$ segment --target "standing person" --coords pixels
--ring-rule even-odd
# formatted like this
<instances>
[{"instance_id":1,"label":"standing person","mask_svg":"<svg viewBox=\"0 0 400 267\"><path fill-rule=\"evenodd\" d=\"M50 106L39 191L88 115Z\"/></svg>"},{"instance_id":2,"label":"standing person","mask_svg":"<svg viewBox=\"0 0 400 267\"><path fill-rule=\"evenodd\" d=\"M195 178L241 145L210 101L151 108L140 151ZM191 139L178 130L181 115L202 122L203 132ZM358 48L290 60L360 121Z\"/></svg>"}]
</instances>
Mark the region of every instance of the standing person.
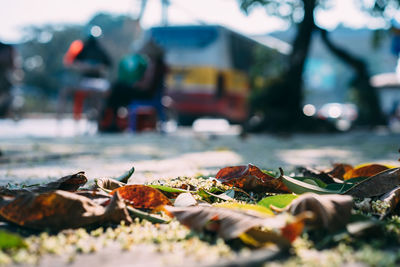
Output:
<instances>
[{"instance_id":1,"label":"standing person","mask_svg":"<svg viewBox=\"0 0 400 267\"><path fill-rule=\"evenodd\" d=\"M126 118L122 118L127 112L117 112L122 109L122 110L134 100L150 100L163 93L165 73L167 69L164 60L164 52L153 40L149 40L137 53L123 58L119 65L119 76L117 81L112 85L111 90L106 100L105 107L101 118L99 122L99 131L104 132L118 132L123 131L126 127Z\"/></svg>"},{"instance_id":2,"label":"standing person","mask_svg":"<svg viewBox=\"0 0 400 267\"><path fill-rule=\"evenodd\" d=\"M73 41L64 57L64 65L74 72L69 73L68 85L60 92L59 116L63 111L67 97L72 94L74 97L74 118L79 119L83 110L84 99L89 95L92 97L92 103L95 99L97 104L93 114L97 114L101 104L101 100L109 89L110 85L108 79L106 78L108 70L112 65L111 60L107 52L101 46L96 37L90 35L86 41L77 40Z\"/></svg>"},{"instance_id":3,"label":"standing person","mask_svg":"<svg viewBox=\"0 0 400 267\"><path fill-rule=\"evenodd\" d=\"M14 61L15 53L14 48L10 45L0 42L0 117L3 117L7 115L11 107L12 101L12 88L13 84L12 79L12 73L15 67Z\"/></svg>"},{"instance_id":4,"label":"standing person","mask_svg":"<svg viewBox=\"0 0 400 267\"><path fill-rule=\"evenodd\" d=\"M83 47L75 57L73 61L73 65L80 71L83 77L94 78L101 78L106 77L107 69L111 67L111 61L109 57L107 52L101 47L98 41L94 36L90 35L88 39L83 43Z\"/></svg>"}]
</instances>

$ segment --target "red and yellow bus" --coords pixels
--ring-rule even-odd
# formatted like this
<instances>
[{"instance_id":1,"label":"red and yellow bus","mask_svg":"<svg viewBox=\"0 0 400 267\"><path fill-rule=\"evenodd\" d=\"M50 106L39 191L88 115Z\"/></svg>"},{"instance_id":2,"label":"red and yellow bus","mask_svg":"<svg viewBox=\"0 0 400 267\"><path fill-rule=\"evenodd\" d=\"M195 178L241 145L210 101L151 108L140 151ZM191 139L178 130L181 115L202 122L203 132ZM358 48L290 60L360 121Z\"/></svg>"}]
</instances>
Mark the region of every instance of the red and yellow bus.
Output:
<instances>
[{"instance_id":1,"label":"red and yellow bus","mask_svg":"<svg viewBox=\"0 0 400 267\"><path fill-rule=\"evenodd\" d=\"M165 56L169 69L166 81L167 95L171 101L170 108L176 113L181 124L189 124L195 119L201 117L220 117L225 118L232 122L242 122L248 118L248 98L250 90L249 70L253 61L254 48L262 45L258 42L220 26L202 26L177 26L155 27L150 29L151 38L165 50ZM274 49L264 46L268 50L277 53Z\"/></svg>"}]
</instances>

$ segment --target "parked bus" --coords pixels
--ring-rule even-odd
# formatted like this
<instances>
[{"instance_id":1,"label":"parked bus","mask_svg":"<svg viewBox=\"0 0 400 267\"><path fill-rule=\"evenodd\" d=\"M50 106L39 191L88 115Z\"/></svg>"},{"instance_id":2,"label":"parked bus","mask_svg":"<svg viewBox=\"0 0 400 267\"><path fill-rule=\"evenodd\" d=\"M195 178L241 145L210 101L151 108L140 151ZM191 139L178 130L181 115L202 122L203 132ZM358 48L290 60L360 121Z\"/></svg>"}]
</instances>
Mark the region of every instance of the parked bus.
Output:
<instances>
[{"instance_id":1,"label":"parked bus","mask_svg":"<svg viewBox=\"0 0 400 267\"><path fill-rule=\"evenodd\" d=\"M166 79L167 95L171 101L170 107L177 115L180 124L190 124L195 119L201 117L220 117L225 118L232 122L239 123L245 121L248 117L248 98L250 90L249 70L254 59L253 53L256 46L263 47L272 53L278 53L277 51L258 42L221 26L167 26L150 28L150 37L165 50L166 62L170 68Z\"/></svg>"}]
</instances>

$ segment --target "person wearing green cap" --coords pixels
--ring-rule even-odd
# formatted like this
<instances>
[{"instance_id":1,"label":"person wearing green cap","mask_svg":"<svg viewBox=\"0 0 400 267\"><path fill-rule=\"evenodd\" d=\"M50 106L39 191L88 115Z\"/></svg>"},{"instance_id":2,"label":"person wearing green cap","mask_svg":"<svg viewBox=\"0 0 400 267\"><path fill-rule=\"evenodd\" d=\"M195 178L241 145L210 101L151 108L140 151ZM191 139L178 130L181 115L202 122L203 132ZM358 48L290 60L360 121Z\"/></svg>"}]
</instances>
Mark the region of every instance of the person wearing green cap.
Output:
<instances>
[{"instance_id":1,"label":"person wearing green cap","mask_svg":"<svg viewBox=\"0 0 400 267\"><path fill-rule=\"evenodd\" d=\"M98 126L99 132L119 132L124 130L127 126L126 118L127 112L118 112L122 110L134 100L142 100L153 99L157 93L164 88L163 84L164 78L167 68L164 59L164 52L154 41L149 40L138 52L125 57L120 61L118 69L118 80L114 83L106 100L105 107L102 113Z\"/></svg>"}]
</instances>

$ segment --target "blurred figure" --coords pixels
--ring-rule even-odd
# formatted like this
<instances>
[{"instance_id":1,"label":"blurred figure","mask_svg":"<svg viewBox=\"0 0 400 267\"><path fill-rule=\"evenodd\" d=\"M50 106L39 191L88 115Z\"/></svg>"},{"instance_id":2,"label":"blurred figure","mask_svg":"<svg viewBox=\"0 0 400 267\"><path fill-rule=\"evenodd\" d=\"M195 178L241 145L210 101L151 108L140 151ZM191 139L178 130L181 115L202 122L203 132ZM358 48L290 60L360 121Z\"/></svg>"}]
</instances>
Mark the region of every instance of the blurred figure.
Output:
<instances>
[{"instance_id":1,"label":"blurred figure","mask_svg":"<svg viewBox=\"0 0 400 267\"><path fill-rule=\"evenodd\" d=\"M125 130L127 126L127 114L126 108L133 100L150 100L163 93L163 83L167 68L164 59L164 51L153 41L149 39L137 53L124 57L119 64L118 76L118 80L112 85L111 90L106 100L105 107L99 122L99 131L104 132L119 132Z\"/></svg>"},{"instance_id":2,"label":"blurred figure","mask_svg":"<svg viewBox=\"0 0 400 267\"><path fill-rule=\"evenodd\" d=\"M8 113L11 107L12 103L12 90L13 84L12 77L12 73L15 68L15 61L14 63L15 53L14 48L10 45L0 42L0 117L5 117Z\"/></svg>"},{"instance_id":3,"label":"blurred figure","mask_svg":"<svg viewBox=\"0 0 400 267\"><path fill-rule=\"evenodd\" d=\"M73 41L64 57L64 65L71 70L75 72L79 76L74 78L71 73L69 80L74 82L68 86L60 94L60 108L65 107L65 102L69 94L74 94L74 119L80 119L83 109L84 100L89 96L95 101L96 112L101 107L101 102L109 88L109 83L106 77L109 69L112 65L111 60L108 54L101 46L98 40L94 36L90 35L86 41L77 40ZM96 115L92 115L92 117L96 117Z\"/></svg>"},{"instance_id":4,"label":"blurred figure","mask_svg":"<svg viewBox=\"0 0 400 267\"><path fill-rule=\"evenodd\" d=\"M64 62L68 64L70 62L70 67L79 71L84 77L95 78L102 78L106 76L108 68L111 67L111 61L109 57L107 52L101 47L98 41L94 36L90 35L88 39L82 44L79 40L72 43L70 48L66 55Z\"/></svg>"}]
</instances>

